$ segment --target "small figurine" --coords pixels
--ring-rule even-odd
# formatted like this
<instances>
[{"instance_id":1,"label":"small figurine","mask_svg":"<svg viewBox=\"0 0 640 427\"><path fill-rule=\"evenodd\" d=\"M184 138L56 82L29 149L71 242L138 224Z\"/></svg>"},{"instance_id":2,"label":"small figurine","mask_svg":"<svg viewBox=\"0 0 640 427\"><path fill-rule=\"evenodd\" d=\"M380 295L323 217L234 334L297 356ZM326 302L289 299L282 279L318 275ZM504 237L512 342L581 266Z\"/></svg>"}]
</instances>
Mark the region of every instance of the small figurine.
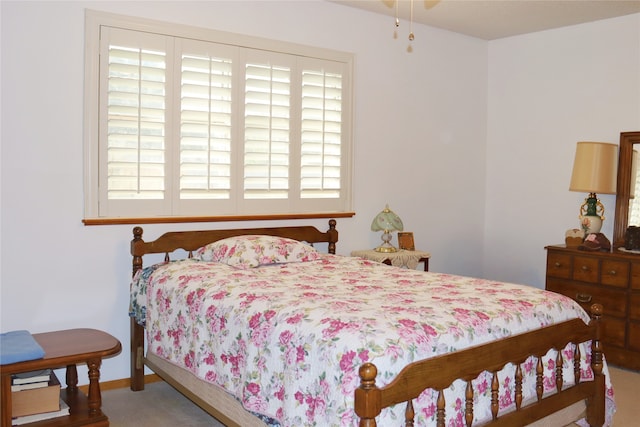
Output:
<instances>
[{"instance_id":1,"label":"small figurine","mask_svg":"<svg viewBox=\"0 0 640 427\"><path fill-rule=\"evenodd\" d=\"M571 248L575 248L579 247L582 243L584 239L585 234L584 230L575 228L574 229L570 229L566 231L565 236L565 241L566 247Z\"/></svg>"}]
</instances>

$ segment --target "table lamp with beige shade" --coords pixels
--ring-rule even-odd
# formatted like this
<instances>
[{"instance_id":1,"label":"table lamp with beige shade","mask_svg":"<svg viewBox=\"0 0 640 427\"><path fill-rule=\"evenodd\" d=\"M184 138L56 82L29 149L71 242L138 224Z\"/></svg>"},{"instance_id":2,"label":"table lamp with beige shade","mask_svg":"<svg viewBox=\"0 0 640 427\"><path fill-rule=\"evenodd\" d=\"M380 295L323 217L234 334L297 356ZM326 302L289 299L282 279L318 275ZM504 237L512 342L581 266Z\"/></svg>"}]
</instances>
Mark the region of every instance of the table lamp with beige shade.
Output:
<instances>
[{"instance_id":1,"label":"table lamp with beige shade","mask_svg":"<svg viewBox=\"0 0 640 427\"><path fill-rule=\"evenodd\" d=\"M576 191L590 193L580 207L579 216L581 228L585 231L585 235L600 232L604 218L604 207L598 198L597 193L604 194L616 194L618 148L616 144L601 142L578 142L577 145L569 191Z\"/></svg>"}]
</instances>

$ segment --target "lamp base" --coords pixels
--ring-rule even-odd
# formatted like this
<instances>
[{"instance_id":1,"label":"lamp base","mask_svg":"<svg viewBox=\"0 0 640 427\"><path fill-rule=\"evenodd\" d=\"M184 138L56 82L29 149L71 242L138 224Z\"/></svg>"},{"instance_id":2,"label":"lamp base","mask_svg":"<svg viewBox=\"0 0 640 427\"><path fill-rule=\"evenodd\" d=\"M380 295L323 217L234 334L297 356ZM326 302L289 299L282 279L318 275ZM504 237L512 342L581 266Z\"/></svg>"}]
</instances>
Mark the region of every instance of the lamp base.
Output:
<instances>
[{"instance_id":1,"label":"lamp base","mask_svg":"<svg viewBox=\"0 0 640 427\"><path fill-rule=\"evenodd\" d=\"M397 252L397 248L387 243L385 244L387 245L384 244L374 249L376 252L387 253L392 253Z\"/></svg>"},{"instance_id":2,"label":"lamp base","mask_svg":"<svg viewBox=\"0 0 640 427\"><path fill-rule=\"evenodd\" d=\"M580 215L581 225L582 228L585 232L585 237L590 234L599 233L602 227L602 223L603 221L601 217L596 215Z\"/></svg>"},{"instance_id":3,"label":"lamp base","mask_svg":"<svg viewBox=\"0 0 640 427\"><path fill-rule=\"evenodd\" d=\"M378 247L377 246L374 250L378 252L385 253L390 253L397 252L397 249L391 244L390 243L392 236L388 229L387 231L385 228L383 235L382 233L381 238L383 242L383 244Z\"/></svg>"}]
</instances>

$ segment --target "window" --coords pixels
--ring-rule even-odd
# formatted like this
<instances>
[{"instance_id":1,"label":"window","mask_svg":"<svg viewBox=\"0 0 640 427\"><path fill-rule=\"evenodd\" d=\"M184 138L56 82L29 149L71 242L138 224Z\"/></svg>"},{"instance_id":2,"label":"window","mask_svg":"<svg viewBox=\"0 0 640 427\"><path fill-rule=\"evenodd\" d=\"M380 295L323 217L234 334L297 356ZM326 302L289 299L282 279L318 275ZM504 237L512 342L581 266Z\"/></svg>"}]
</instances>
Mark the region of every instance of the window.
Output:
<instances>
[{"instance_id":1,"label":"window","mask_svg":"<svg viewBox=\"0 0 640 427\"><path fill-rule=\"evenodd\" d=\"M352 55L343 53L184 26L166 24L88 11L86 28L85 207L87 218L212 216L346 212L351 210L351 83Z\"/></svg>"}]
</instances>

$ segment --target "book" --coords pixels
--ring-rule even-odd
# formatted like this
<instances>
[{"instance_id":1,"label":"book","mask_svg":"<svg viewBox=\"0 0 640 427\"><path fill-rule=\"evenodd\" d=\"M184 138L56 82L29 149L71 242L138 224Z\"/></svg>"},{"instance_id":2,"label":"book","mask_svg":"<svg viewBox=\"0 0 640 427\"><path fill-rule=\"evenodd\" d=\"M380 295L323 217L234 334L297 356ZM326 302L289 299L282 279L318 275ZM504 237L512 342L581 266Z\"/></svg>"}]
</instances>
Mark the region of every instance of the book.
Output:
<instances>
[{"instance_id":1,"label":"book","mask_svg":"<svg viewBox=\"0 0 640 427\"><path fill-rule=\"evenodd\" d=\"M69 407L63 399L59 399L59 404L60 410L42 413L29 415L18 417L12 418L12 425L19 425L26 424L38 421L50 419L62 416L70 415Z\"/></svg>"},{"instance_id":2,"label":"book","mask_svg":"<svg viewBox=\"0 0 640 427\"><path fill-rule=\"evenodd\" d=\"M37 388L46 387L49 385L49 381L41 381L43 382L38 382L22 384L14 385L11 386L11 391L17 391L33 389Z\"/></svg>"},{"instance_id":3,"label":"book","mask_svg":"<svg viewBox=\"0 0 640 427\"><path fill-rule=\"evenodd\" d=\"M17 417L36 414L40 413L58 411L60 408L59 404L61 387L55 373L51 373L49 384L45 387L11 392L12 416Z\"/></svg>"},{"instance_id":4,"label":"book","mask_svg":"<svg viewBox=\"0 0 640 427\"><path fill-rule=\"evenodd\" d=\"M46 370L33 371L21 373L13 374L12 377L12 384L16 385L39 382L48 382L50 379L52 371L51 369L44 369Z\"/></svg>"}]
</instances>

